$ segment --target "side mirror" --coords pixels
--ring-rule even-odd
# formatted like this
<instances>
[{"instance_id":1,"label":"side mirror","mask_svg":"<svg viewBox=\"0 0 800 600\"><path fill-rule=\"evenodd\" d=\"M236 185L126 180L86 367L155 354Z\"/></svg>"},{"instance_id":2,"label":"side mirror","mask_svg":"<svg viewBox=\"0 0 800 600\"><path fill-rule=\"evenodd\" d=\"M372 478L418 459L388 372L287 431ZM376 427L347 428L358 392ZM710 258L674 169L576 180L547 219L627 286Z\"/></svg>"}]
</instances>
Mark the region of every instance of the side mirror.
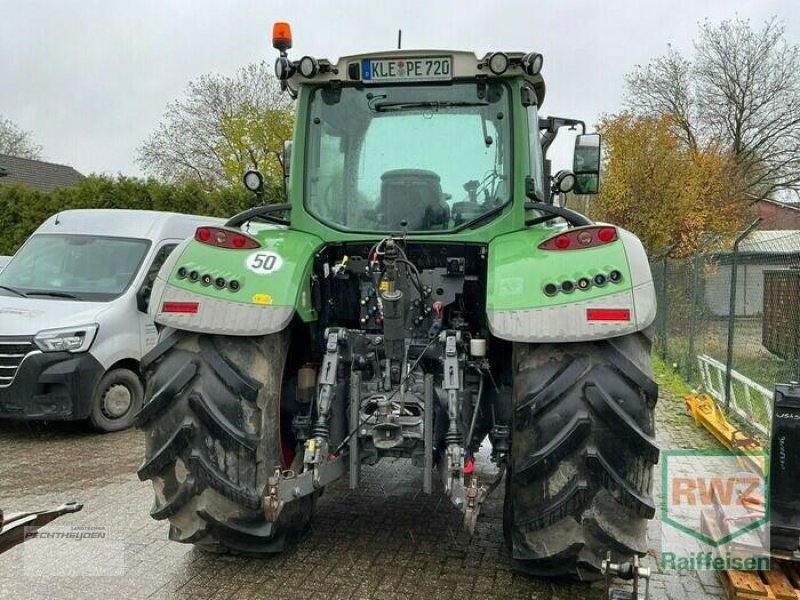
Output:
<instances>
[{"instance_id":1,"label":"side mirror","mask_svg":"<svg viewBox=\"0 0 800 600\"><path fill-rule=\"evenodd\" d=\"M152 287L149 283L145 282L137 291L135 296L138 310L143 313L147 313L149 305L150 297L152 291Z\"/></svg>"},{"instance_id":2,"label":"side mirror","mask_svg":"<svg viewBox=\"0 0 800 600\"><path fill-rule=\"evenodd\" d=\"M575 142L573 171L577 178L572 192L577 195L584 195L597 194L599 190L601 149L601 136L597 134L583 134L577 136Z\"/></svg>"}]
</instances>

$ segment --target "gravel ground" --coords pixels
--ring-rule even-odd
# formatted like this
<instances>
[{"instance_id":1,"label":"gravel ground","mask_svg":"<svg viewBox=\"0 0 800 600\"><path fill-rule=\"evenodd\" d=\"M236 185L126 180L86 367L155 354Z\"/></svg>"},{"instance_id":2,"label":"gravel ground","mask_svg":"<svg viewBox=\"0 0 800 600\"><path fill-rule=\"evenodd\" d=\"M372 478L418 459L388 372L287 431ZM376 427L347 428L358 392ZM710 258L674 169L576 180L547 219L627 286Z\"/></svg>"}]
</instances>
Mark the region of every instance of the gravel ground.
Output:
<instances>
[{"instance_id":1,"label":"gravel ground","mask_svg":"<svg viewBox=\"0 0 800 600\"><path fill-rule=\"evenodd\" d=\"M210 555L167 539L167 524L149 519L152 496L150 485L139 481L134 472L143 455L143 440L138 430L98 436L77 425L20 424L0 421L0 507L13 511L40 509L74 499L85 504L83 511L60 518L41 531L58 533L80 531L102 532L103 539L77 540L38 539L19 546L0 557L0 598L30 599L115 598L313 599L344 598L474 598L601 599L603 587L564 583L514 574L502 540L502 485L486 504L472 541L461 530L460 515L441 494L423 495L421 472L404 461L389 461L363 469L363 488L350 492L345 479L329 487L319 502L311 533L290 552L262 559ZM657 415L661 448L713 447L713 441L686 416L682 401L662 394ZM721 589L714 573L655 573L651 586L652 599L722 598ZM651 555L645 561L655 568L661 523L653 521L650 530Z\"/></svg>"}]
</instances>

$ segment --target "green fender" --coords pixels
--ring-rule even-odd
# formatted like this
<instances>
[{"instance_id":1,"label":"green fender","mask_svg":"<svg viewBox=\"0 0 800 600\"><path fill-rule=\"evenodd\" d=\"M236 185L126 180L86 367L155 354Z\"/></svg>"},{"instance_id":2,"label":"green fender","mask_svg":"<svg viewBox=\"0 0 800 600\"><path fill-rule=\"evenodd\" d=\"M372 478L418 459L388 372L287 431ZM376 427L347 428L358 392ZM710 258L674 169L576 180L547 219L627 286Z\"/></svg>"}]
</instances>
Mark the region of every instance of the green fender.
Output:
<instances>
[{"instance_id":1,"label":"green fender","mask_svg":"<svg viewBox=\"0 0 800 600\"><path fill-rule=\"evenodd\" d=\"M157 324L195 332L233 335L264 335L285 329L296 313L305 321L314 321L318 317L312 306L311 289L312 259L323 243L318 237L303 232L281 228L266 228L252 234L261 244L260 248L247 250L219 248L188 239L174 251L162 267L154 283L148 312ZM197 280L193 280L192 273L197 273ZM224 287L216 285L224 281Z\"/></svg>"},{"instance_id":2,"label":"green fender","mask_svg":"<svg viewBox=\"0 0 800 600\"><path fill-rule=\"evenodd\" d=\"M617 227L618 240L600 246L566 250L542 250L538 245L563 231L555 228L532 228L498 236L488 246L487 314L490 331L497 337L513 341L537 343L548 342L574 342L609 338L644 329L654 320L656 308L654 288L646 254L639 240L631 233ZM594 277L599 274L607 275L616 270L621 276L617 283L608 282L601 286L594 285ZM587 289L579 289L577 284L583 277L592 282ZM566 292L560 289L563 282L573 282L574 290ZM555 294L548 295L545 290L549 283L559 288ZM617 320L596 320L601 313L604 318L617 314ZM618 318L627 314L628 318Z\"/></svg>"}]
</instances>

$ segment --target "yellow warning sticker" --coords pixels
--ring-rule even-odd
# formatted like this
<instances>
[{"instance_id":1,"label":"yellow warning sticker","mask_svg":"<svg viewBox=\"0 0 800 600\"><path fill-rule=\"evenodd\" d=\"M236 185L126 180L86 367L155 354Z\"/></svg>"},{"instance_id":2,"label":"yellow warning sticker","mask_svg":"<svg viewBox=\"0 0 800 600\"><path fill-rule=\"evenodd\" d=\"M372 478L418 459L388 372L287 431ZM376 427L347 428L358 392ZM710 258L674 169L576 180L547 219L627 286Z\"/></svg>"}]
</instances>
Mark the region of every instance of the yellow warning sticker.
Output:
<instances>
[{"instance_id":1,"label":"yellow warning sticker","mask_svg":"<svg viewBox=\"0 0 800 600\"><path fill-rule=\"evenodd\" d=\"M379 290L382 292L388 292L389 290L389 281L384 280L380 282L379 286Z\"/></svg>"},{"instance_id":2,"label":"yellow warning sticker","mask_svg":"<svg viewBox=\"0 0 800 600\"><path fill-rule=\"evenodd\" d=\"M251 301L255 304L266 305L272 305L273 301L272 297L267 294L254 294Z\"/></svg>"}]
</instances>

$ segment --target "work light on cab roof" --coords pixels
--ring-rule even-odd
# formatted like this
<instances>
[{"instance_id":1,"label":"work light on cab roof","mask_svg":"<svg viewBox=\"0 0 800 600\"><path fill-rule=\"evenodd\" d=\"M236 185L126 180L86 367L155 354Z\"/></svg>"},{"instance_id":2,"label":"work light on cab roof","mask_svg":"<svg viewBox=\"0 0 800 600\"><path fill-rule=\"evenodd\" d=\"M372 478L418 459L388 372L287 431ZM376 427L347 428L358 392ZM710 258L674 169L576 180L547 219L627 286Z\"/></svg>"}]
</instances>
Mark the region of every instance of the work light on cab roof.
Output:
<instances>
[{"instance_id":1,"label":"work light on cab roof","mask_svg":"<svg viewBox=\"0 0 800 600\"><path fill-rule=\"evenodd\" d=\"M273 27L273 45L280 53L275 64L275 75L282 82L283 88L294 92L294 86L289 86L289 81L295 79L294 84L300 83L302 79L344 79L348 81L360 81L366 84L391 83L403 83L417 81L449 81L456 78L473 77L490 74L496 77L522 74L538 79L543 65L543 56L538 53L505 52L499 51L488 53L481 58L471 53L458 51L403 50L385 51L342 58L336 63L306 55L294 62L288 58L287 51L292 45L291 31L288 23L278 22ZM541 103L544 87L540 79L536 88Z\"/></svg>"}]
</instances>

